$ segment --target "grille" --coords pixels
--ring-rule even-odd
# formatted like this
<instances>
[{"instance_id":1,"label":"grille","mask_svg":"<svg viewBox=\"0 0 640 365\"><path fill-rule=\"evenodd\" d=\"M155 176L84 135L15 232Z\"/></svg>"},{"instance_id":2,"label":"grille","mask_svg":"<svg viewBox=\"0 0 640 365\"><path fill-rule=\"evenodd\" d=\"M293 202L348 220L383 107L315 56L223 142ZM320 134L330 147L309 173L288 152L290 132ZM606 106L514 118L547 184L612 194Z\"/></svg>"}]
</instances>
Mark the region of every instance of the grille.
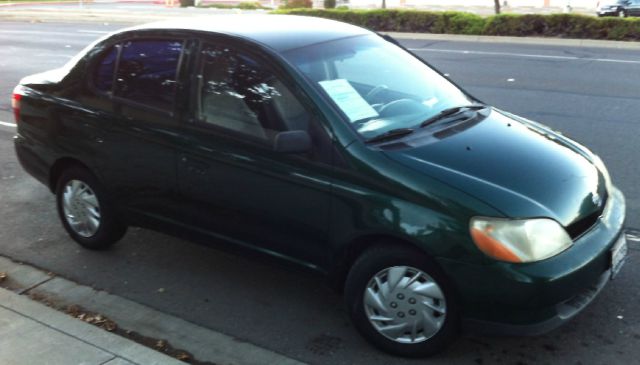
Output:
<instances>
[{"instance_id":1,"label":"grille","mask_svg":"<svg viewBox=\"0 0 640 365\"><path fill-rule=\"evenodd\" d=\"M605 192L603 199L603 203L598 210L591 214L569 225L566 229L570 236L574 240L586 232L592 227L596 224L599 218L602 214L606 205L608 202L608 196Z\"/></svg>"}]
</instances>

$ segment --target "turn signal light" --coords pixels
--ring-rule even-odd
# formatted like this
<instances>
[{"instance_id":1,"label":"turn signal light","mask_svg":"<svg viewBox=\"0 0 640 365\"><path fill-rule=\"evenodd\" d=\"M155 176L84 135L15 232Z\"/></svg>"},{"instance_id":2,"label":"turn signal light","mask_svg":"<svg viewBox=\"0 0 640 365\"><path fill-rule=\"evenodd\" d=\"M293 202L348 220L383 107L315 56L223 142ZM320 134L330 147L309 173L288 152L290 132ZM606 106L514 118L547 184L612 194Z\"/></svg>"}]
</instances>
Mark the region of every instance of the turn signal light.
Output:
<instances>
[{"instance_id":1,"label":"turn signal light","mask_svg":"<svg viewBox=\"0 0 640 365\"><path fill-rule=\"evenodd\" d=\"M20 108L21 100L24 94L24 87L20 85L19 85L14 88L11 100L11 105L14 115L15 122L17 123L19 122L20 114Z\"/></svg>"}]
</instances>

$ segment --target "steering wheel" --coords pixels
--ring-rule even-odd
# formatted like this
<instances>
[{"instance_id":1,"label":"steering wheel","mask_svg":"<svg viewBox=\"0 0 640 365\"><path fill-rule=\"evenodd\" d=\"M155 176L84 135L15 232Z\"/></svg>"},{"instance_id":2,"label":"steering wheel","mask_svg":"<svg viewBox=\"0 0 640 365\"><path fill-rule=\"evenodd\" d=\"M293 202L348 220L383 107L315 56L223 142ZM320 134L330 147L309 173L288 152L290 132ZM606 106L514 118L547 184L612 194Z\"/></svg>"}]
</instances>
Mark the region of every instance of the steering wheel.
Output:
<instances>
[{"instance_id":1,"label":"steering wheel","mask_svg":"<svg viewBox=\"0 0 640 365\"><path fill-rule=\"evenodd\" d=\"M380 93L388 89L388 86L382 84L376 86L367 93L364 98L369 102L370 102Z\"/></svg>"},{"instance_id":2,"label":"steering wheel","mask_svg":"<svg viewBox=\"0 0 640 365\"><path fill-rule=\"evenodd\" d=\"M380 117L387 118L402 115L418 113L424 113L427 107L421 103L415 100L406 98L392 101L383 105L378 111Z\"/></svg>"}]
</instances>

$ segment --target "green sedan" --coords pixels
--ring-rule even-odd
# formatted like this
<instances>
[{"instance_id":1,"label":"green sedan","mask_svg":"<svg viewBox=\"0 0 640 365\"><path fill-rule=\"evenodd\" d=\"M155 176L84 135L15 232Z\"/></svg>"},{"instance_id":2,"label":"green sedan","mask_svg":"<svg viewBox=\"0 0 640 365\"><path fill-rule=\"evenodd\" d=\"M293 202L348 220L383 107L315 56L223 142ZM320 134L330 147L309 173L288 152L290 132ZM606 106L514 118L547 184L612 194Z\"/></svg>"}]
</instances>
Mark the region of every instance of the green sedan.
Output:
<instances>
[{"instance_id":1,"label":"green sedan","mask_svg":"<svg viewBox=\"0 0 640 365\"><path fill-rule=\"evenodd\" d=\"M361 28L324 19L273 15L242 15L167 21L117 31L91 44L64 67L24 78L14 90L12 104L17 124L15 148L22 167L54 192L62 224L74 240L88 249L105 249L123 237L128 226L141 226L230 249L255 252L319 272L344 295L348 312L358 331L379 349L402 356L427 356L442 350L461 330L533 335L551 330L578 314L622 267L627 249L624 232L625 201L599 158L583 146L542 125L481 103L392 39Z\"/></svg>"}]
</instances>

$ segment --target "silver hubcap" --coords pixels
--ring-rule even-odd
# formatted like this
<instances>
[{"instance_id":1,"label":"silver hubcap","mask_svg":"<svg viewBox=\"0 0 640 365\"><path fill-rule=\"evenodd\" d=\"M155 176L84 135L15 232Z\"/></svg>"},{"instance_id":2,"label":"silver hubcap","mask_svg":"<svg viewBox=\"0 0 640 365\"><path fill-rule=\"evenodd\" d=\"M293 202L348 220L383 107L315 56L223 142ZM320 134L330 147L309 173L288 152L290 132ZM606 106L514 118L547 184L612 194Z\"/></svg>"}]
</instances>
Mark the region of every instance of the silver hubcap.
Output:
<instances>
[{"instance_id":1,"label":"silver hubcap","mask_svg":"<svg viewBox=\"0 0 640 365\"><path fill-rule=\"evenodd\" d=\"M370 322L377 331L389 339L401 343L416 343L428 340L440 330L444 323L446 315L446 304L442 290L439 286L429 275L418 269L406 266L396 266L381 271L374 276L368 284L364 294L364 302L365 312Z\"/></svg>"},{"instance_id":2,"label":"silver hubcap","mask_svg":"<svg viewBox=\"0 0 640 365\"><path fill-rule=\"evenodd\" d=\"M65 219L74 232L83 237L90 237L94 235L100 226L100 209L98 201L94 193L88 185L81 181L77 180L71 180L64 186L62 200Z\"/></svg>"}]
</instances>

